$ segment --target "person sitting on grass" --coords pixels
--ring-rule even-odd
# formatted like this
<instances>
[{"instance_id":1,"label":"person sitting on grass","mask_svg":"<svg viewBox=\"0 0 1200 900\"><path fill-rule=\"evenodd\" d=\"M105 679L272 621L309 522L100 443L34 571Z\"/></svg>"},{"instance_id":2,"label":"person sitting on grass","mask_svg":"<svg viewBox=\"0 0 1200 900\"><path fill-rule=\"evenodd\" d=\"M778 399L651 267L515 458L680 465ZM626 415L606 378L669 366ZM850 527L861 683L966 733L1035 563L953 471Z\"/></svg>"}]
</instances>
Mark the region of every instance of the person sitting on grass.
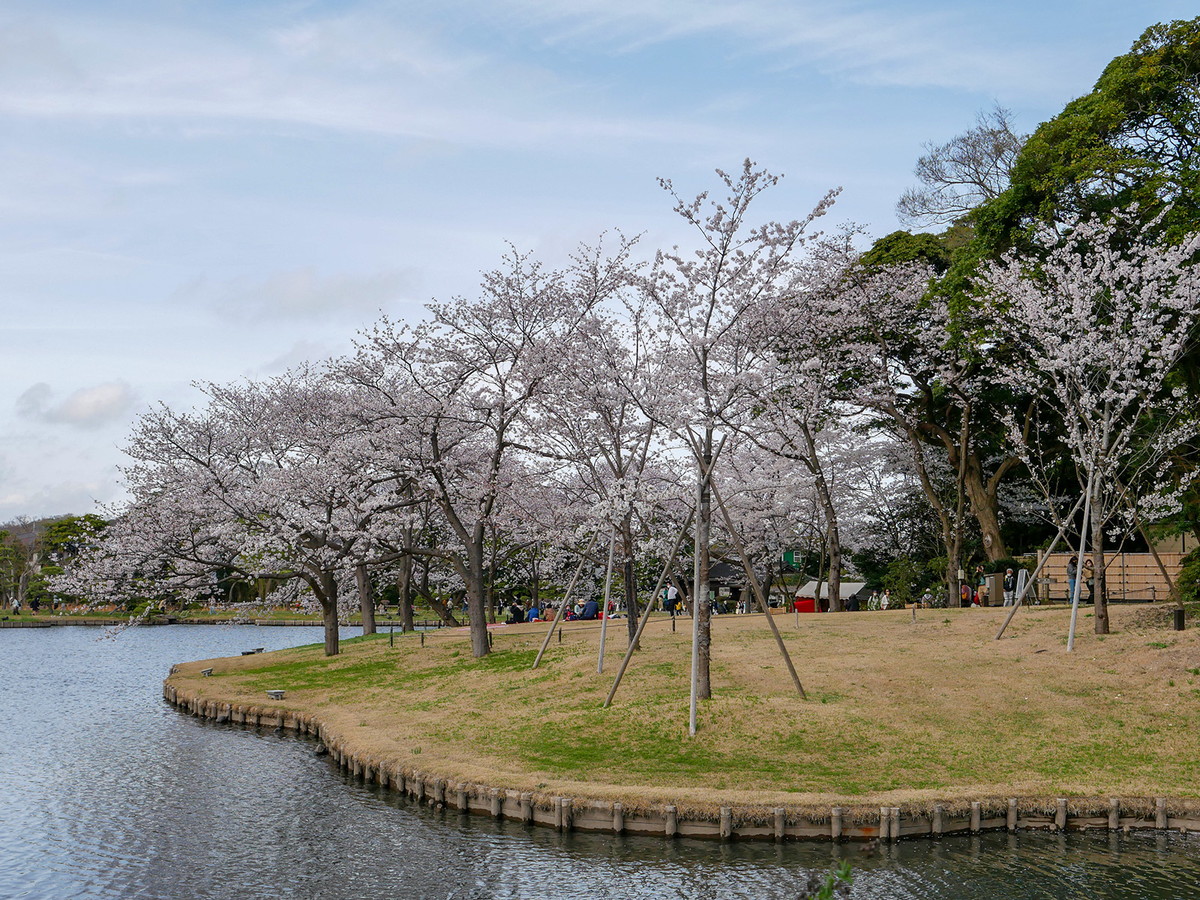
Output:
<instances>
[{"instance_id":1,"label":"person sitting on grass","mask_svg":"<svg viewBox=\"0 0 1200 900\"><path fill-rule=\"evenodd\" d=\"M536 622L540 621L540 611L535 603L532 604L526 615L525 622Z\"/></svg>"},{"instance_id":2,"label":"person sitting on grass","mask_svg":"<svg viewBox=\"0 0 1200 900\"><path fill-rule=\"evenodd\" d=\"M584 620L594 620L599 618L599 604L593 599L588 599L583 605L580 618Z\"/></svg>"},{"instance_id":3,"label":"person sitting on grass","mask_svg":"<svg viewBox=\"0 0 1200 900\"><path fill-rule=\"evenodd\" d=\"M514 600L509 609L510 614L507 623L508 625L520 624L525 621L524 609Z\"/></svg>"}]
</instances>

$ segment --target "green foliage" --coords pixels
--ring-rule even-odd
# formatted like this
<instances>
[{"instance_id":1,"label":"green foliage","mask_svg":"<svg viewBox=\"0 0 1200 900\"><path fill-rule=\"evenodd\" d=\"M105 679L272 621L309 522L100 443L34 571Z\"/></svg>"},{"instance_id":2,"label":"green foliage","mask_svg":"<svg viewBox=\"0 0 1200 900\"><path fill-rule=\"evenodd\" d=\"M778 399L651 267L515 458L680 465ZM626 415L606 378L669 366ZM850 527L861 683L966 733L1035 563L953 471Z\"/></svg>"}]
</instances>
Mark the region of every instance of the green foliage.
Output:
<instances>
[{"instance_id":1,"label":"green foliage","mask_svg":"<svg viewBox=\"0 0 1200 900\"><path fill-rule=\"evenodd\" d=\"M948 270L951 260L951 252L939 237L928 233L914 233L899 230L877 240L861 258L862 264L870 269L879 268L918 261L930 265L938 275Z\"/></svg>"},{"instance_id":2,"label":"green foliage","mask_svg":"<svg viewBox=\"0 0 1200 900\"><path fill-rule=\"evenodd\" d=\"M823 880L817 875L810 875L806 893L801 896L801 900L833 900L850 897L850 888L853 882L851 862L842 860L835 869L827 874Z\"/></svg>"},{"instance_id":3,"label":"green foliage","mask_svg":"<svg viewBox=\"0 0 1200 900\"><path fill-rule=\"evenodd\" d=\"M1200 137L1200 18L1151 26L1127 53L1110 62L1090 93L1069 103L1059 115L1040 126L1025 144L1014 166L1009 189L971 214L978 235L987 252L994 253L1021 243L1024 230L1034 222L1060 222L1072 216L1107 213L1136 203L1148 218L1171 206L1164 225L1177 238L1200 225L1200 158L1194 150Z\"/></svg>"},{"instance_id":4,"label":"green foliage","mask_svg":"<svg viewBox=\"0 0 1200 900\"><path fill-rule=\"evenodd\" d=\"M891 606L898 607L913 602L918 585L923 581L924 568L909 557L899 557L890 563L882 580L884 588L891 591Z\"/></svg>"},{"instance_id":5,"label":"green foliage","mask_svg":"<svg viewBox=\"0 0 1200 900\"><path fill-rule=\"evenodd\" d=\"M1181 598L1184 603L1200 603L1200 549L1192 551L1184 557L1177 583Z\"/></svg>"}]
</instances>

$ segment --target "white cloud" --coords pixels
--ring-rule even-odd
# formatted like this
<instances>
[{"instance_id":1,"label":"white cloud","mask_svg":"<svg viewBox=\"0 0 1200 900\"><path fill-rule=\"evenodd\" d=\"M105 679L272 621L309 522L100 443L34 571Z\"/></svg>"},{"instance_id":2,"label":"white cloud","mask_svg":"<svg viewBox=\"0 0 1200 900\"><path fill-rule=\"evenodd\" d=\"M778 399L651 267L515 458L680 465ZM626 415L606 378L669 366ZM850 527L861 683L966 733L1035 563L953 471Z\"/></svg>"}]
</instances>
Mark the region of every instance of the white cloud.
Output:
<instances>
[{"instance_id":1,"label":"white cloud","mask_svg":"<svg viewBox=\"0 0 1200 900\"><path fill-rule=\"evenodd\" d=\"M309 320L333 317L348 317L358 322L365 316L372 317L413 296L418 279L415 270L403 269L382 271L365 275L322 275L311 266L273 274L261 282L239 279L223 282L200 278L176 292L175 301L207 306L222 316L244 321Z\"/></svg>"},{"instance_id":2,"label":"white cloud","mask_svg":"<svg viewBox=\"0 0 1200 900\"><path fill-rule=\"evenodd\" d=\"M77 389L60 402L55 402L54 390L44 382L37 383L26 390L16 399L16 411L20 417L49 424L62 424L84 429L95 429L124 419L136 404L136 396L128 384L121 381L112 381L89 387Z\"/></svg>"}]
</instances>

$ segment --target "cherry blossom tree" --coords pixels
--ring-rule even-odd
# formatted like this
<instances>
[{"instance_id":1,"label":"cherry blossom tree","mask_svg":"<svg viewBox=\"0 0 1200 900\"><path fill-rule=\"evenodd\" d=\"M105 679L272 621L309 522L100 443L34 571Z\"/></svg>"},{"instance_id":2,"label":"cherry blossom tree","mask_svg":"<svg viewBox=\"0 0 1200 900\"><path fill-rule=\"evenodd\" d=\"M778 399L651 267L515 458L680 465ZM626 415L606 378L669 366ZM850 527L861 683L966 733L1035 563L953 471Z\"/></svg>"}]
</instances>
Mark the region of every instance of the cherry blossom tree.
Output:
<instances>
[{"instance_id":1,"label":"cherry blossom tree","mask_svg":"<svg viewBox=\"0 0 1200 900\"><path fill-rule=\"evenodd\" d=\"M380 477L363 463L361 436L342 413L347 399L343 390L311 371L297 371L268 381L200 386L209 403L197 412L180 413L163 406L141 417L126 449L133 462L122 471L131 498L93 550L63 577L63 589L101 601L117 592L166 590L196 597L211 595L217 571L233 572L244 578L303 583L322 609L327 655L338 653L338 616L373 518L397 513L392 491L379 492Z\"/></svg>"},{"instance_id":2,"label":"cherry blossom tree","mask_svg":"<svg viewBox=\"0 0 1200 900\"><path fill-rule=\"evenodd\" d=\"M1157 518L1178 502L1183 484L1169 476L1170 456L1200 434L1194 403L1173 380L1173 371L1183 356L1195 347L1200 320L1200 271L1193 263L1200 246L1200 234L1172 245L1159 236L1160 218L1141 224L1135 209L1105 219L1095 218L1070 222L1063 231L1044 229L1036 236L1043 252L1033 259L1012 254L989 267L980 290L1023 364L1005 375L1014 385L1035 395L1061 428L1061 442L1077 471L1086 506L1079 550L1080 561L1090 545L1096 581L1095 632L1108 633L1109 620L1104 588L1103 540L1105 528L1123 509L1145 509ZM1032 469L1045 469L1054 462L1036 451L1044 444L1013 426L1011 436Z\"/></svg>"},{"instance_id":3,"label":"cherry blossom tree","mask_svg":"<svg viewBox=\"0 0 1200 900\"><path fill-rule=\"evenodd\" d=\"M643 282L660 340L659 354L668 361L669 385L651 415L690 450L697 466L696 567L694 582L696 635L694 649L695 699L711 698L709 667L711 632L708 579L712 523L711 495L705 474L713 471L722 446L721 431L745 416L751 399L746 385L757 380L770 353L756 329L756 311L786 298L792 290L795 260L805 244L807 227L830 208L837 192L830 192L805 219L754 225L749 218L753 202L763 193L780 180L747 160L736 177L717 170L725 196L713 201L706 191L691 200L684 200L668 179L660 183L675 201L675 210L697 237L696 250L675 248L657 253L652 269Z\"/></svg>"},{"instance_id":4,"label":"cherry blossom tree","mask_svg":"<svg viewBox=\"0 0 1200 900\"><path fill-rule=\"evenodd\" d=\"M479 298L429 304L429 319L409 327L384 319L364 335L358 356L337 365L340 380L361 390L366 398L363 415L374 424L377 438L394 435L390 451L402 471L416 470L415 489L436 507L454 539L437 548L409 548L450 562L464 584L470 616L472 651L477 657L487 654L488 538L507 498L522 489L514 456L529 443L525 420L546 384L563 370L572 333L596 305L626 282L627 242L621 241L610 257L597 248L581 248L566 268L550 271L529 255L510 250L502 268L484 274Z\"/></svg>"}]
</instances>

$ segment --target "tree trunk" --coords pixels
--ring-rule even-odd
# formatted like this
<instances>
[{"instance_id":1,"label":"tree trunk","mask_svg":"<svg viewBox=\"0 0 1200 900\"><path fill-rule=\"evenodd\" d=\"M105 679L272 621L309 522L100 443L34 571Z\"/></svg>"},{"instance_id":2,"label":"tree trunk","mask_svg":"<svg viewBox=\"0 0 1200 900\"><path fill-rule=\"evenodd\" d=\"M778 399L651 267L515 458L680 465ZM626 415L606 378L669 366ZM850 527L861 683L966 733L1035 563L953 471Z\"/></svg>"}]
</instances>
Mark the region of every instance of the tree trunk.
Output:
<instances>
[{"instance_id":1,"label":"tree trunk","mask_svg":"<svg viewBox=\"0 0 1200 900\"><path fill-rule=\"evenodd\" d=\"M414 631L412 592L412 578L413 560L411 555L405 555L400 561L397 578L397 585L398 611L401 621L402 633Z\"/></svg>"},{"instance_id":2,"label":"tree trunk","mask_svg":"<svg viewBox=\"0 0 1200 900\"><path fill-rule=\"evenodd\" d=\"M356 582L359 595L363 636L376 634L376 625L374 603L368 571L366 565L361 564L355 567Z\"/></svg>"},{"instance_id":3,"label":"tree trunk","mask_svg":"<svg viewBox=\"0 0 1200 900\"><path fill-rule=\"evenodd\" d=\"M637 587L635 573L632 527L632 514L627 514L622 524L622 573L624 585L624 595L626 610L628 635L630 643L635 639L640 613L637 596Z\"/></svg>"},{"instance_id":4,"label":"tree trunk","mask_svg":"<svg viewBox=\"0 0 1200 900\"><path fill-rule=\"evenodd\" d=\"M340 651L339 642L338 597L336 578L331 573L326 572L321 574L319 581L321 595L318 599L322 606L323 616L324 648L326 656L338 655Z\"/></svg>"},{"instance_id":5,"label":"tree trunk","mask_svg":"<svg viewBox=\"0 0 1200 900\"><path fill-rule=\"evenodd\" d=\"M1108 634L1110 630L1109 616L1107 603L1104 552L1104 526L1102 505L1094 499L1091 510L1091 530L1094 589L1094 628L1096 634Z\"/></svg>"},{"instance_id":6,"label":"tree trunk","mask_svg":"<svg viewBox=\"0 0 1200 900\"><path fill-rule=\"evenodd\" d=\"M711 558L711 488L701 472L702 483L697 521L697 537L699 553L699 572L693 601L698 611L696 616L698 641L697 699L711 699L710 661L711 653L711 611L709 577ZM704 472L710 472L712 467L712 435L711 429L706 433L704 447Z\"/></svg>"},{"instance_id":7,"label":"tree trunk","mask_svg":"<svg viewBox=\"0 0 1200 900\"><path fill-rule=\"evenodd\" d=\"M986 486L978 459L973 452L967 455L967 465L964 474L964 484L972 512L980 527L984 552L988 560L993 562L1008 557L1008 551L1001 533L998 515L998 503L996 495Z\"/></svg>"},{"instance_id":8,"label":"tree trunk","mask_svg":"<svg viewBox=\"0 0 1200 900\"><path fill-rule=\"evenodd\" d=\"M487 655L489 651L487 626L488 622L486 573L484 560L483 533L479 528L469 549L465 574L472 653L474 657L479 658Z\"/></svg>"}]
</instances>

